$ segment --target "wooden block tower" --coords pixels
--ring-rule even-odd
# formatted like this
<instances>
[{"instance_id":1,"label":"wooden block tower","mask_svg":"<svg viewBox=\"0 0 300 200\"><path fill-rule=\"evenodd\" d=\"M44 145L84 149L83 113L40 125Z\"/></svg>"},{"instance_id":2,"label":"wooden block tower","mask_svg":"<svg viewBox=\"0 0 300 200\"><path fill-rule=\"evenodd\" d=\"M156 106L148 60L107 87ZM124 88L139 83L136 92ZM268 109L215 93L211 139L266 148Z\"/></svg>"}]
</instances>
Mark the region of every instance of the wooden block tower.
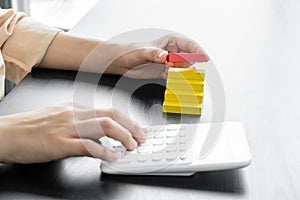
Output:
<instances>
[{"instance_id":1,"label":"wooden block tower","mask_svg":"<svg viewBox=\"0 0 300 200\"><path fill-rule=\"evenodd\" d=\"M179 68L170 68L168 73L168 77L166 85L166 90L164 95L163 112L168 113L174 113L187 114L200 115L202 110L203 95L204 89L204 84L205 76L204 71L200 70L193 69ZM193 62L195 62L196 58L193 58ZM181 60L177 58L177 62Z\"/></svg>"}]
</instances>

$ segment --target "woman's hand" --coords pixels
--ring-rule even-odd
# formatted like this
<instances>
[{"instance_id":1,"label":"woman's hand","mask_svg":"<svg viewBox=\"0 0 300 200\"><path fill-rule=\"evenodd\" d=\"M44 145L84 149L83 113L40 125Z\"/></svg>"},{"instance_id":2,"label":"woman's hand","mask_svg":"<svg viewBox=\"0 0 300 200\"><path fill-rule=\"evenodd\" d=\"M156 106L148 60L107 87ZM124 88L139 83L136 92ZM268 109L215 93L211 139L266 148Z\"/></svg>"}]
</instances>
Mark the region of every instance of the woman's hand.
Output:
<instances>
[{"instance_id":1,"label":"woman's hand","mask_svg":"<svg viewBox=\"0 0 300 200\"><path fill-rule=\"evenodd\" d=\"M145 135L146 131L140 127L138 123L130 119L118 111L110 109L102 110L104 109L92 110L78 106L74 106L70 104L57 105L59 106L50 107L30 112L0 117L0 162L11 163L35 163L46 162L74 156L88 156L97 158L112 162L118 159L117 155L113 152L97 143L98 138L105 136L118 140L129 150L135 149L138 143L144 142Z\"/></svg>"},{"instance_id":2,"label":"woman's hand","mask_svg":"<svg viewBox=\"0 0 300 200\"><path fill-rule=\"evenodd\" d=\"M74 70L96 73L103 73L123 75L133 78L145 79L150 78L167 78L167 67L171 67L175 64L166 62L168 52L204 53L205 53L200 46L194 41L186 37L174 35L168 35L146 44L117 44L85 38L77 37L71 34L60 32L53 40L40 64L40 67L57 69ZM205 62L209 60L208 56L202 61Z\"/></svg>"},{"instance_id":3,"label":"woman's hand","mask_svg":"<svg viewBox=\"0 0 300 200\"><path fill-rule=\"evenodd\" d=\"M121 56L113 62L108 71L117 71L117 74L123 74L129 77L134 78L162 78L160 77L167 78L167 71L168 67L173 67L175 63L167 62L167 56L168 52L172 52L199 53L205 53L199 44L192 40L187 38L174 35L168 35L153 42L153 48L144 48L142 47L125 54ZM209 59L208 55L202 62L207 62Z\"/></svg>"}]
</instances>

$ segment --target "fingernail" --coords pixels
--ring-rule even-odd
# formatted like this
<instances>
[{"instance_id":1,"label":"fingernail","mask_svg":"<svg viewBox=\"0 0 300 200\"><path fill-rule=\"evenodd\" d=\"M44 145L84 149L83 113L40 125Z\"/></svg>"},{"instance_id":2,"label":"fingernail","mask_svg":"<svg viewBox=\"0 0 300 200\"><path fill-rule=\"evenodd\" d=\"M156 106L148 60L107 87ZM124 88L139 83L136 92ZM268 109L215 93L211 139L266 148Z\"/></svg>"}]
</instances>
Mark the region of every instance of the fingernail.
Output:
<instances>
[{"instance_id":1,"label":"fingernail","mask_svg":"<svg viewBox=\"0 0 300 200\"><path fill-rule=\"evenodd\" d=\"M135 149L138 145L136 141L134 139L131 144L132 149Z\"/></svg>"},{"instance_id":2,"label":"fingernail","mask_svg":"<svg viewBox=\"0 0 300 200\"><path fill-rule=\"evenodd\" d=\"M157 59L160 60L161 60L166 53L166 52L163 51L161 52L157 55Z\"/></svg>"}]
</instances>

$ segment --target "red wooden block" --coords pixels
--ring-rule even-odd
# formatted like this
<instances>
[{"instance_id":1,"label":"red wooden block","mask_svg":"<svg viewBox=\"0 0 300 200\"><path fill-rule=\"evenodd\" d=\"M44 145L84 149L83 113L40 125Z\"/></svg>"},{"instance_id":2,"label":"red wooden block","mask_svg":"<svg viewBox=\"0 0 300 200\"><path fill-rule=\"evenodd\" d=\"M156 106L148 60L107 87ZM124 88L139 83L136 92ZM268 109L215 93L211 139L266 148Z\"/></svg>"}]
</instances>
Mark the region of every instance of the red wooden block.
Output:
<instances>
[{"instance_id":1,"label":"red wooden block","mask_svg":"<svg viewBox=\"0 0 300 200\"><path fill-rule=\"evenodd\" d=\"M167 61L169 62L178 63L189 63L204 62L208 61L208 58L206 54L202 53L169 53L167 57Z\"/></svg>"}]
</instances>

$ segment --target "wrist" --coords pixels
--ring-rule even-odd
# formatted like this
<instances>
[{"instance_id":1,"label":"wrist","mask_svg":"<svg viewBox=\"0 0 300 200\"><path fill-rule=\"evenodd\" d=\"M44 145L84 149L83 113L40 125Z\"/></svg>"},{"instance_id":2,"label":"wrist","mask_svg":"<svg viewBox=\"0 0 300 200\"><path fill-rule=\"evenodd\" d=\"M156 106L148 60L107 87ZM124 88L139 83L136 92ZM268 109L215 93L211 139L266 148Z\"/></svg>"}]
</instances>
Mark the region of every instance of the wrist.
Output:
<instances>
[{"instance_id":1,"label":"wrist","mask_svg":"<svg viewBox=\"0 0 300 200\"><path fill-rule=\"evenodd\" d=\"M80 70L83 71L105 74L113 74L122 75L127 72L128 68L132 67L130 64L137 59L135 54L132 54L132 52L145 48L145 46L150 46L150 44L142 43L113 43L109 42L104 42L100 45L95 48L88 56L82 65Z\"/></svg>"},{"instance_id":2,"label":"wrist","mask_svg":"<svg viewBox=\"0 0 300 200\"><path fill-rule=\"evenodd\" d=\"M88 56L82 65L81 70L81 71L85 71L104 74L102 73L111 74L122 74L122 67L119 66L116 62L120 57L128 52L128 45L124 44L113 43L107 42L103 42L103 43L95 48Z\"/></svg>"},{"instance_id":3,"label":"wrist","mask_svg":"<svg viewBox=\"0 0 300 200\"><path fill-rule=\"evenodd\" d=\"M20 126L15 122L19 120L14 117L15 116L9 115L11 116L6 116L0 117L0 163L11 163L13 155L14 155L15 151L18 147L19 145L17 144L16 137L18 138L16 134L14 134L18 132Z\"/></svg>"},{"instance_id":4,"label":"wrist","mask_svg":"<svg viewBox=\"0 0 300 200\"><path fill-rule=\"evenodd\" d=\"M6 161L7 149L7 134L6 136L7 130L6 120L2 117L0 117L0 163L4 163Z\"/></svg>"}]
</instances>

